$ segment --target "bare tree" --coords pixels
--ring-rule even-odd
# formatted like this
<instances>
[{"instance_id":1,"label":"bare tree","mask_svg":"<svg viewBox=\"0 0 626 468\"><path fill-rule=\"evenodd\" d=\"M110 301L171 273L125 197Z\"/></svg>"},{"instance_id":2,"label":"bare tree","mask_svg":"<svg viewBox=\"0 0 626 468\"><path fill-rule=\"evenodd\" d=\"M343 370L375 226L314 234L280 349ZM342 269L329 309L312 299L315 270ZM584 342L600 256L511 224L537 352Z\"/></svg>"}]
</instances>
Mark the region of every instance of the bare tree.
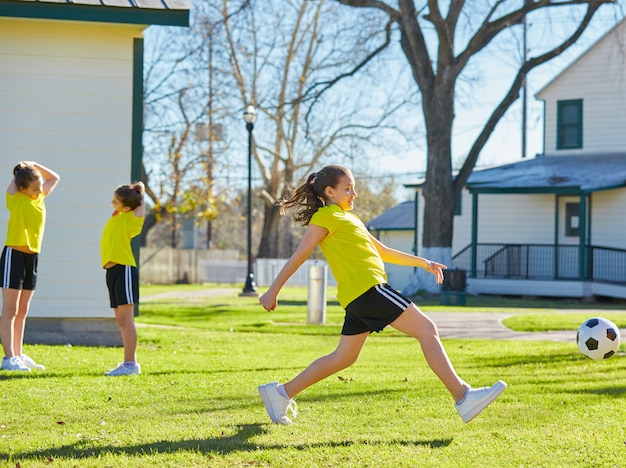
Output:
<instances>
[{"instance_id":1,"label":"bare tree","mask_svg":"<svg viewBox=\"0 0 626 468\"><path fill-rule=\"evenodd\" d=\"M358 89L354 76L357 70L364 69L372 57L370 51L388 43L390 31L384 27L372 29L372 21L350 22L338 10L337 5L325 0L309 1L246 2L247 8L234 17L232 11L240 6L241 2L223 0L223 15L226 41L229 49L231 72L241 109L250 104L255 105L259 114L255 130L254 160L259 169L262 185L259 191L265 202L257 257L279 257L292 253L280 247L292 244L280 237L289 230L279 229L280 216L276 201L287 194L287 190L324 161L343 162L350 151L348 142L360 141L362 160L367 159L364 149L367 144L375 144L375 132L394 127L389 118L412 96L407 92L394 102L368 108L367 104L372 102L365 92L360 95L352 91Z\"/></svg>"},{"instance_id":2,"label":"bare tree","mask_svg":"<svg viewBox=\"0 0 626 468\"><path fill-rule=\"evenodd\" d=\"M145 225L150 228L162 222L169 228L163 231L167 239L166 243L172 247L179 247L181 222L183 218L193 219L196 224L213 220L217 213L212 181L212 153L203 148L205 140L212 141L214 128L206 125L206 116L212 117L211 100L207 102L205 80L206 69L198 58L205 50L206 38L189 31L182 32L163 27L150 35L151 47L147 50L144 75L144 105L145 109L144 138L143 180L146 185L146 193L154 207L147 216Z\"/></svg>"},{"instance_id":3,"label":"bare tree","mask_svg":"<svg viewBox=\"0 0 626 468\"><path fill-rule=\"evenodd\" d=\"M474 168L480 153L499 121L518 98L525 79L530 70L560 55L579 39L600 7L614 0L543 0L472 2L453 0L448 2L403 0L392 1L374 0L335 0L343 5L382 13L383 21L392 21L399 31L401 46L421 95L422 110L426 129L427 163L426 180L423 192L425 203L424 207L422 255L450 264L455 201ZM503 37L503 33L522 24L526 17L553 10L571 11L571 27L565 38L555 39L553 44L545 45L537 56L526 57L519 65L509 87L486 121L467 154L457 175L453 179L452 152L453 121L455 116L456 86L471 59L485 50L487 46ZM417 280L411 294L420 287L436 289L434 281L420 284Z\"/></svg>"}]
</instances>

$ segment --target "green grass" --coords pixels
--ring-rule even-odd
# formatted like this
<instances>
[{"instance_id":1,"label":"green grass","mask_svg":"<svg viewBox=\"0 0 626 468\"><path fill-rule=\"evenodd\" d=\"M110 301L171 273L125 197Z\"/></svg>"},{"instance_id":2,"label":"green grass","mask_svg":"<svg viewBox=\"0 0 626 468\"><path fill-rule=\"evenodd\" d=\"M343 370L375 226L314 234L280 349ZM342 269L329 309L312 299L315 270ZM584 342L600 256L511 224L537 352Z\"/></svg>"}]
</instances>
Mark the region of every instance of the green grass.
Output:
<instances>
[{"instance_id":1,"label":"green grass","mask_svg":"<svg viewBox=\"0 0 626 468\"><path fill-rule=\"evenodd\" d=\"M49 366L46 371L20 375L0 371L0 466L13 467L146 467L189 466L354 467L476 466L519 467L625 467L626 422L626 359L623 354L600 363L584 358L571 343L523 341L443 340L460 376L479 386L503 378L510 388L478 418L465 426L454 410L449 396L428 368L416 342L390 330L370 337L356 365L306 390L298 398L300 414L295 424L283 426L270 424L255 387L272 380L288 380L321 354L335 349L343 314L336 302L328 305L326 325L306 325L306 290L298 288L286 288L277 311L265 313L254 298L238 297L238 287L221 286L216 297L184 297L208 286L143 286L138 353L144 375L128 378L106 378L101 373L121 360L121 349L32 345L26 347L27 353ZM545 302L504 301L489 297L481 304L470 304L462 310L518 313L523 325L535 320L534 329L575 328L598 310L568 311ZM623 326L625 314L617 307L603 307L600 314ZM420 304L424 311L459 310L423 300ZM172 291L183 291L178 297L168 297Z\"/></svg>"}]
</instances>

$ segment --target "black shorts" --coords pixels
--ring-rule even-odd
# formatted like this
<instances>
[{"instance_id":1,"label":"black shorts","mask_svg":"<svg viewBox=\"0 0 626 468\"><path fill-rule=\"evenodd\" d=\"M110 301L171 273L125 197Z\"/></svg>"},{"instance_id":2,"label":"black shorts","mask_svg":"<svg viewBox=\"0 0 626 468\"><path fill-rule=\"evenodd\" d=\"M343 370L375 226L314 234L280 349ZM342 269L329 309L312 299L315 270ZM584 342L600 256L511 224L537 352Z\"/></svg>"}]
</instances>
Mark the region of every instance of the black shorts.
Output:
<instances>
[{"instance_id":1,"label":"black shorts","mask_svg":"<svg viewBox=\"0 0 626 468\"><path fill-rule=\"evenodd\" d=\"M109 291L110 305L114 309L121 305L133 304L139 302L139 286L138 271L136 267L118 264L106 270L106 283Z\"/></svg>"},{"instance_id":2,"label":"black shorts","mask_svg":"<svg viewBox=\"0 0 626 468\"><path fill-rule=\"evenodd\" d=\"M0 272L0 281L3 288L22 290L35 290L37 278L38 253L26 253L19 251L5 245L0 258L0 264L2 269Z\"/></svg>"},{"instance_id":3,"label":"black shorts","mask_svg":"<svg viewBox=\"0 0 626 468\"><path fill-rule=\"evenodd\" d=\"M346 313L343 327L341 335L355 335L367 332L378 332L397 319L411 303L410 300L392 288L387 284L380 284L371 288L349 304L346 308Z\"/></svg>"}]
</instances>

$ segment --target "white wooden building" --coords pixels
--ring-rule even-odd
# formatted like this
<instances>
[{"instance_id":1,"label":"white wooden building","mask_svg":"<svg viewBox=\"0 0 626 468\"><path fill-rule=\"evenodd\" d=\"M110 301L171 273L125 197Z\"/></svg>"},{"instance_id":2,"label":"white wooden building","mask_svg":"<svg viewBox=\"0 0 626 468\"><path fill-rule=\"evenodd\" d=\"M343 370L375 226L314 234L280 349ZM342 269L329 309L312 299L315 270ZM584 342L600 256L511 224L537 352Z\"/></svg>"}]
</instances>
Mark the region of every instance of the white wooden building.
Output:
<instances>
[{"instance_id":1,"label":"white wooden building","mask_svg":"<svg viewBox=\"0 0 626 468\"><path fill-rule=\"evenodd\" d=\"M185 0L140 0L125 2L109 0L40 1L0 0L0 177L8 187L14 165L21 160L35 160L59 173L61 177L60 185L46 200L48 215L39 268L38 283L26 327L26 342L105 344L119 341L119 334L110 307L99 256L99 242L102 229L112 210L110 200L117 185L141 179L143 103L143 30L152 25L188 26L190 4ZM0 236L5 236L8 217L7 209L0 211Z\"/></svg>"},{"instance_id":2,"label":"white wooden building","mask_svg":"<svg viewBox=\"0 0 626 468\"><path fill-rule=\"evenodd\" d=\"M626 131L626 22L622 21L541 90L536 96L545 104L544 135L544 152L534 158L507 165L475 170L462 193L454 224L453 246L454 267L466 270L468 277L467 291L472 293L571 297L606 296L626 299ZM415 183L416 199L405 212L418 214L405 222L410 226L412 222L416 229L416 245L421 247L422 229L419 222L423 217L422 183ZM406 242L406 236L380 223L382 216L368 223L380 236L391 236L387 243L393 246ZM395 284L389 283L400 290L408 284L405 278Z\"/></svg>"}]
</instances>

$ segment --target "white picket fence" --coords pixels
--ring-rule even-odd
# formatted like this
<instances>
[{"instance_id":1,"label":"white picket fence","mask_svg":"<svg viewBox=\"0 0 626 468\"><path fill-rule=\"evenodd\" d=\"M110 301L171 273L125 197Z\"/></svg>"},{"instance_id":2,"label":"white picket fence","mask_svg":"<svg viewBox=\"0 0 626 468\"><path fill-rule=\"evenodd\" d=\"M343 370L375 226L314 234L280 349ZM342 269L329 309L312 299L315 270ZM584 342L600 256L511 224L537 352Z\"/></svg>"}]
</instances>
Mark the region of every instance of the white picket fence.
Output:
<instances>
[{"instance_id":1,"label":"white picket fence","mask_svg":"<svg viewBox=\"0 0 626 468\"><path fill-rule=\"evenodd\" d=\"M220 283L225 284L244 283L247 276L247 261L238 259L238 251L177 249L165 248L142 248L140 252L140 279L142 283L159 284L194 283ZM269 286L288 259L257 259L252 268L257 286ZM291 276L286 285L299 286L307 286L309 277L309 267L316 264L321 265L327 265L324 260L308 260ZM327 285L334 286L336 282L328 268L327 271Z\"/></svg>"},{"instance_id":2,"label":"white picket fence","mask_svg":"<svg viewBox=\"0 0 626 468\"><path fill-rule=\"evenodd\" d=\"M256 261L255 276L255 280L258 286L269 286L287 261L287 259L259 259ZM308 285L309 277L309 268L315 265L326 266L327 270L327 285L334 286L337 284L325 261L321 260L307 260L290 278L286 284L293 286L304 286Z\"/></svg>"}]
</instances>

